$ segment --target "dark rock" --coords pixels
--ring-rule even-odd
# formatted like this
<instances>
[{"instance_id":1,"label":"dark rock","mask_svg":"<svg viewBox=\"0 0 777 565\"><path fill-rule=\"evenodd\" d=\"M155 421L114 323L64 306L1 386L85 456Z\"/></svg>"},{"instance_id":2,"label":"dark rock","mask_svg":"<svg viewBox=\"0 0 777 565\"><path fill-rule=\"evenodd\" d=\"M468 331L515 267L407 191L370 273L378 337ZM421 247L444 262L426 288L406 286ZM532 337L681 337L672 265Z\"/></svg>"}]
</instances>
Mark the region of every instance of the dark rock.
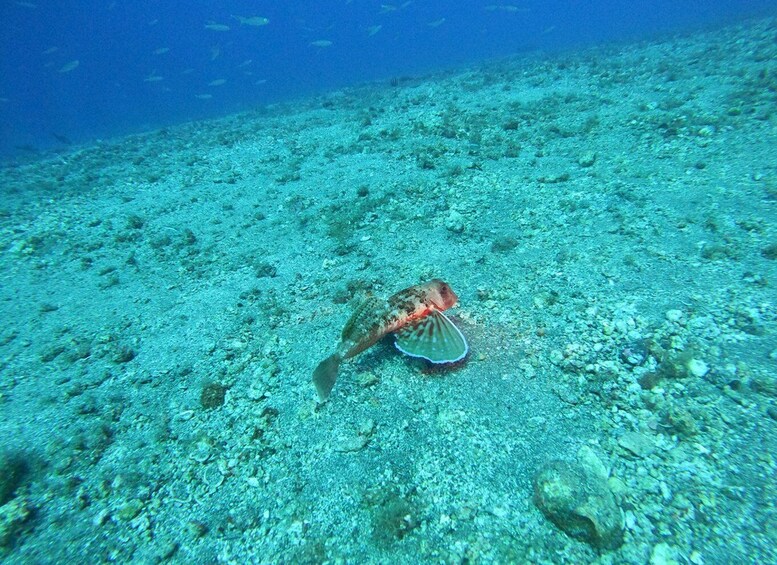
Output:
<instances>
[{"instance_id":1,"label":"dark rock","mask_svg":"<svg viewBox=\"0 0 777 565\"><path fill-rule=\"evenodd\" d=\"M646 342L642 338L628 343L620 352L619 357L623 363L633 366L639 366L643 364L647 358L648 354L648 348Z\"/></svg>"},{"instance_id":2,"label":"dark rock","mask_svg":"<svg viewBox=\"0 0 777 565\"><path fill-rule=\"evenodd\" d=\"M0 452L0 505L4 504L12 498L16 490L21 484L30 469L26 459L22 453L16 453Z\"/></svg>"},{"instance_id":3,"label":"dark rock","mask_svg":"<svg viewBox=\"0 0 777 565\"><path fill-rule=\"evenodd\" d=\"M203 388L201 392L201 405L206 409L218 408L224 404L225 400L226 387L219 383L208 383Z\"/></svg>"},{"instance_id":4,"label":"dark rock","mask_svg":"<svg viewBox=\"0 0 777 565\"><path fill-rule=\"evenodd\" d=\"M614 549L620 546L623 540L623 525L622 514L606 481L599 477L586 475L582 468L560 461L549 462L534 477L534 504L547 518L568 535L600 549Z\"/></svg>"},{"instance_id":5,"label":"dark rock","mask_svg":"<svg viewBox=\"0 0 777 565\"><path fill-rule=\"evenodd\" d=\"M659 383L661 376L660 374L656 372L651 371L643 374L638 378L638 382L640 386L643 390L650 390L653 388Z\"/></svg>"}]
</instances>

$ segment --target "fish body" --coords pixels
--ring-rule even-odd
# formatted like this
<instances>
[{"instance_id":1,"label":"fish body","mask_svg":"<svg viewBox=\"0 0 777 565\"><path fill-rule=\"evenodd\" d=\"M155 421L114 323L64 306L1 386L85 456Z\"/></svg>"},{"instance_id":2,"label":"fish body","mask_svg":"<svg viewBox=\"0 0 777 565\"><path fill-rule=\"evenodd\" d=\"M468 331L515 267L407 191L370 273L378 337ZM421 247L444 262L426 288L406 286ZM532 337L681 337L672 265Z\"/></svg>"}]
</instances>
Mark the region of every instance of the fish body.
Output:
<instances>
[{"instance_id":1,"label":"fish body","mask_svg":"<svg viewBox=\"0 0 777 565\"><path fill-rule=\"evenodd\" d=\"M222 32L231 30L228 25L217 23L218 22L208 21L204 26L204 28L209 30Z\"/></svg>"},{"instance_id":2,"label":"fish body","mask_svg":"<svg viewBox=\"0 0 777 565\"><path fill-rule=\"evenodd\" d=\"M269 19L265 17L255 16L246 17L237 15L232 15L231 17L239 21L241 25L247 25L257 27L263 26L269 24Z\"/></svg>"},{"instance_id":3,"label":"fish body","mask_svg":"<svg viewBox=\"0 0 777 565\"><path fill-rule=\"evenodd\" d=\"M67 73L72 71L77 68L80 64L80 60L73 60L69 62L60 67L58 71L60 73Z\"/></svg>"},{"instance_id":4,"label":"fish body","mask_svg":"<svg viewBox=\"0 0 777 565\"><path fill-rule=\"evenodd\" d=\"M313 380L321 401L326 400L334 385L341 362L357 355L372 346L388 333L396 333L396 346L402 352L412 356L424 358L434 363L451 363L464 359L469 349L462 334L442 312L457 304L458 298L449 285L438 278L427 283L407 288L384 300L371 296L355 310L342 330L341 339L335 352L319 364L313 374Z\"/></svg>"}]
</instances>

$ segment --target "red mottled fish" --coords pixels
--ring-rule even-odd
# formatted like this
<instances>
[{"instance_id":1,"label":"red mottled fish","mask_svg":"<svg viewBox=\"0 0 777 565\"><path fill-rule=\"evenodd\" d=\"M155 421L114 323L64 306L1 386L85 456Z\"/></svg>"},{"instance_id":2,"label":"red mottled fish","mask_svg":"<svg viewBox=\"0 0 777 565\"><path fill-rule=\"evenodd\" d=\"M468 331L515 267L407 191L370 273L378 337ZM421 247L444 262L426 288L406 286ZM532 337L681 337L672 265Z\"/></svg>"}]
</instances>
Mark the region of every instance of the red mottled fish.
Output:
<instances>
[{"instance_id":1,"label":"red mottled fish","mask_svg":"<svg viewBox=\"0 0 777 565\"><path fill-rule=\"evenodd\" d=\"M438 278L427 283L409 287L393 295L387 301L371 296L356 309L342 330L341 339L335 352L320 363L313 373L313 380L321 402L327 399L335 383L341 362L366 350L388 333L395 333L397 349L408 355L423 358L433 363L452 363L462 360L468 353L468 344L459 330L442 312L457 304L458 298L449 285Z\"/></svg>"}]
</instances>

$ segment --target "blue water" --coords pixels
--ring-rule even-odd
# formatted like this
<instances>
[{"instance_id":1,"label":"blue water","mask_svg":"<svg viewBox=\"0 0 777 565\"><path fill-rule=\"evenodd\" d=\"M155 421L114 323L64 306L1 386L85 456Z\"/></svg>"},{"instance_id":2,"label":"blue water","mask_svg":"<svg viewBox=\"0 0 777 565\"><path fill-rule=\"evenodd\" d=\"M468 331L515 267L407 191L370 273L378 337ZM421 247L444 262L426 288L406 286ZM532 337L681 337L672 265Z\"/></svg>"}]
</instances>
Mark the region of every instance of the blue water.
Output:
<instances>
[{"instance_id":1,"label":"blue water","mask_svg":"<svg viewBox=\"0 0 777 565\"><path fill-rule=\"evenodd\" d=\"M200 2L3 0L0 11L0 563L451 563L776 564L777 449L777 173L777 20L774 1L426 1L380 6L392 0ZM445 312L472 349L463 360L461 337L431 311L451 303L420 285L436 278L448 283L460 302ZM430 364L402 353L431 355L438 346L449 354ZM340 375L326 402L318 402L336 375Z\"/></svg>"},{"instance_id":2,"label":"blue water","mask_svg":"<svg viewBox=\"0 0 777 565\"><path fill-rule=\"evenodd\" d=\"M416 75L491 58L539 50L550 51L638 38L723 23L775 10L773 0L691 1L662 0L647 2L616 1L507 1L492 0L456 2L437 0L388 3L384 0L319 0L279 2L199 1L192 2L83 0L73 1L5 0L0 9L0 155L7 156L155 128L189 120L223 115L338 87L400 76ZM267 17L270 22L261 26L243 25L232 15ZM228 32L205 28L207 22L229 26ZM60 72L67 63L78 60L78 66L70 71ZM321 48L311 43L323 40L332 44Z\"/></svg>"}]
</instances>

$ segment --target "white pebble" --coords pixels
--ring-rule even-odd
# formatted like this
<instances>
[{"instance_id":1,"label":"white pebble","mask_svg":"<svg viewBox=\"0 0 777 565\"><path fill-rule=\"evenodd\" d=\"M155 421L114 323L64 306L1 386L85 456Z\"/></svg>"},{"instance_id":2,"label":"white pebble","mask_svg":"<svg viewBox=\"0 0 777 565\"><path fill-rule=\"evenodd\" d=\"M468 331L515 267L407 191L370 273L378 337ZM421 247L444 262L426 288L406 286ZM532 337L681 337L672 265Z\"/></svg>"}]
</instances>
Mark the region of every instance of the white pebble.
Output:
<instances>
[{"instance_id":1,"label":"white pebble","mask_svg":"<svg viewBox=\"0 0 777 565\"><path fill-rule=\"evenodd\" d=\"M688 368L689 372L692 376L700 378L705 376L709 371L709 366L702 360L695 359L691 359L688 363Z\"/></svg>"},{"instance_id":2,"label":"white pebble","mask_svg":"<svg viewBox=\"0 0 777 565\"><path fill-rule=\"evenodd\" d=\"M676 309L670 309L665 314L667 320L675 323L680 321L683 317L683 311Z\"/></svg>"}]
</instances>

